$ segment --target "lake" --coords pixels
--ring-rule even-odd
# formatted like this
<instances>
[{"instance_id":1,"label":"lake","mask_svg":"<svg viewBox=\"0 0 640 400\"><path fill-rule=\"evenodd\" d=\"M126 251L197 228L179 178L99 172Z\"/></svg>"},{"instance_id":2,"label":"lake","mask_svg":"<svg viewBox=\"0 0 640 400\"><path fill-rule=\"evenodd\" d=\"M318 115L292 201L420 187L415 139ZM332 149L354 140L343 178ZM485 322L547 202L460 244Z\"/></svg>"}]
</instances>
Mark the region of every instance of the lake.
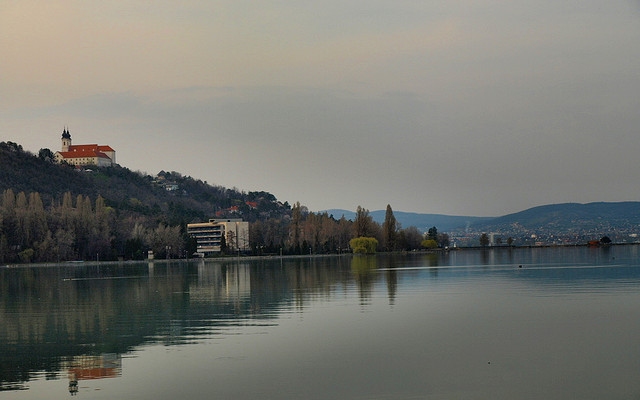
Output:
<instances>
[{"instance_id":1,"label":"lake","mask_svg":"<svg viewBox=\"0 0 640 400\"><path fill-rule=\"evenodd\" d=\"M559 399L640 399L640 246L462 250L439 254L416 253L397 255L210 260L108 264L75 263L50 266L0 267L0 399L59 399L73 397L91 399Z\"/></svg>"}]
</instances>

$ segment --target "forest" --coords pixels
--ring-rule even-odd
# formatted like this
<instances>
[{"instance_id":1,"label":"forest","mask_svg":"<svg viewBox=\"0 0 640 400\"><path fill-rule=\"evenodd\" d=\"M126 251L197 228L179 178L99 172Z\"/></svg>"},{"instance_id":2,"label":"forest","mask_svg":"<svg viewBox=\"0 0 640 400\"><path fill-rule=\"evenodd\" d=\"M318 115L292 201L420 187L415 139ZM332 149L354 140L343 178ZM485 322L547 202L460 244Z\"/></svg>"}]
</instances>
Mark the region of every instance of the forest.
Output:
<instances>
[{"instance_id":1,"label":"forest","mask_svg":"<svg viewBox=\"0 0 640 400\"><path fill-rule=\"evenodd\" d=\"M48 149L42 149L37 156L26 151L17 143L1 142L0 147L0 263L54 262L76 260L116 260L143 259L151 249L157 258L187 258L195 252L195 243L186 233L186 224L215 218L240 217L249 222L250 252L255 255L280 254L321 254L351 252L350 240L361 237L376 238L377 251L409 250L447 244L447 234L439 234L434 226L425 239L416 227L402 228L395 218L389 205L383 224L376 223L365 208L358 206L354 220L348 220L343 216L337 218L325 212L312 213L304 205L283 203L267 192L248 192L216 186L178 173L161 171L155 177L118 166L98 168L94 167L81 169L53 163Z\"/></svg>"}]
</instances>

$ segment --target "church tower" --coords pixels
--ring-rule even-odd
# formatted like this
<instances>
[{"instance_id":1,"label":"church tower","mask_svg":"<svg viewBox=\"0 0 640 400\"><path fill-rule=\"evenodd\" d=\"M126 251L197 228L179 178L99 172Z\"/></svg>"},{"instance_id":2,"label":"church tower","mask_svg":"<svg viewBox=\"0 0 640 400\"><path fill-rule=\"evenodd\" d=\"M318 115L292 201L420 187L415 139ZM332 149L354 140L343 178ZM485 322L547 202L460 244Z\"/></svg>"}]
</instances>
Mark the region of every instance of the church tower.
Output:
<instances>
[{"instance_id":1,"label":"church tower","mask_svg":"<svg viewBox=\"0 0 640 400\"><path fill-rule=\"evenodd\" d=\"M61 151L64 152L68 152L72 142L70 133L69 132L66 126L63 130L61 141L62 143L62 147Z\"/></svg>"}]
</instances>

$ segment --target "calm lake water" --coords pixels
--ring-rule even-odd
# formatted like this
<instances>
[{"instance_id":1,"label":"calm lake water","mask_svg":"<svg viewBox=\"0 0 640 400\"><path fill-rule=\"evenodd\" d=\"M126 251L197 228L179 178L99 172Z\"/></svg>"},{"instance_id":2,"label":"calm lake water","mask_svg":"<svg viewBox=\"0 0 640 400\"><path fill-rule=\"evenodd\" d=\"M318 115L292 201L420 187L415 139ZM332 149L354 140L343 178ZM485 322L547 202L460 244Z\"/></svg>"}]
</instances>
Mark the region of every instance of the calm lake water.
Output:
<instances>
[{"instance_id":1,"label":"calm lake water","mask_svg":"<svg viewBox=\"0 0 640 400\"><path fill-rule=\"evenodd\" d=\"M640 246L616 246L609 248L575 248L467 250L440 254L413 254L392 256L210 261L171 263L78 264L42 267L0 267L0 399L59 399L73 397L91 399L548 399L640 399Z\"/></svg>"}]
</instances>

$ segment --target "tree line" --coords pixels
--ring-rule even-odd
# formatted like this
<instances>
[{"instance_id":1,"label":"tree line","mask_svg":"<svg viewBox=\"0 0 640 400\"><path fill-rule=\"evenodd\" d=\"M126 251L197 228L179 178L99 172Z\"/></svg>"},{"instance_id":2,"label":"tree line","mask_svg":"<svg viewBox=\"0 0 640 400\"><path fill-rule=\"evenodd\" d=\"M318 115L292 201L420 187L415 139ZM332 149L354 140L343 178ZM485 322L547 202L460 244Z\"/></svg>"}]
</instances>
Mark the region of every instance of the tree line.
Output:
<instances>
[{"instance_id":1,"label":"tree line","mask_svg":"<svg viewBox=\"0 0 640 400\"><path fill-rule=\"evenodd\" d=\"M157 254L168 257L177 257L183 255L189 242L180 226L170 226L161 222L152 227L148 219L133 216L118 218L114 209L106 205L104 199L99 194L94 202L88 196L80 195L73 197L70 192L66 192L60 201L45 208L39 192L33 192L28 194L24 192L14 193L12 189L6 189L2 194L0 208L0 262L53 262L75 260L114 260L119 258L132 259L142 259L148 250L152 250Z\"/></svg>"},{"instance_id":2,"label":"tree line","mask_svg":"<svg viewBox=\"0 0 640 400\"><path fill-rule=\"evenodd\" d=\"M74 196L68 191L62 197L45 208L39 192L26 193L5 189L0 199L0 263L52 262L76 260L93 260L144 259L150 249L157 258L188 258L195 250L195 241L186 234L185 224L173 225L155 218L129 214L119 215L118 210L107 205L103 197L99 195L93 201L89 196L81 195ZM253 254L324 254L357 251L362 248L362 252L383 251L408 251L425 247L432 247L429 240L439 245L448 245L448 236L437 233L435 226L430 231L426 240L416 227L400 228L389 205L384 223L380 224L374 221L367 210L358 206L354 220L348 220L343 216L337 219L325 212L313 213L298 202L291 207L290 212L278 217L250 222L249 246ZM360 242L356 246L351 241L357 238L371 238L376 242Z\"/></svg>"},{"instance_id":3,"label":"tree line","mask_svg":"<svg viewBox=\"0 0 640 400\"><path fill-rule=\"evenodd\" d=\"M423 248L444 247L449 245L448 234L438 233L436 227L431 228L425 237L414 225L403 229L395 218L391 206L387 205L385 219L382 224L374 221L368 210L360 206L357 207L354 220L348 220L343 216L337 219L326 212L312 213L298 202L291 207L291 213L284 218L258 221L250 224L250 239L252 249L258 254L276 254L280 252L284 254L328 254L354 251L357 246L362 252L383 251L409 251ZM354 247L352 239L367 238L375 239L375 245L359 241Z\"/></svg>"}]
</instances>

